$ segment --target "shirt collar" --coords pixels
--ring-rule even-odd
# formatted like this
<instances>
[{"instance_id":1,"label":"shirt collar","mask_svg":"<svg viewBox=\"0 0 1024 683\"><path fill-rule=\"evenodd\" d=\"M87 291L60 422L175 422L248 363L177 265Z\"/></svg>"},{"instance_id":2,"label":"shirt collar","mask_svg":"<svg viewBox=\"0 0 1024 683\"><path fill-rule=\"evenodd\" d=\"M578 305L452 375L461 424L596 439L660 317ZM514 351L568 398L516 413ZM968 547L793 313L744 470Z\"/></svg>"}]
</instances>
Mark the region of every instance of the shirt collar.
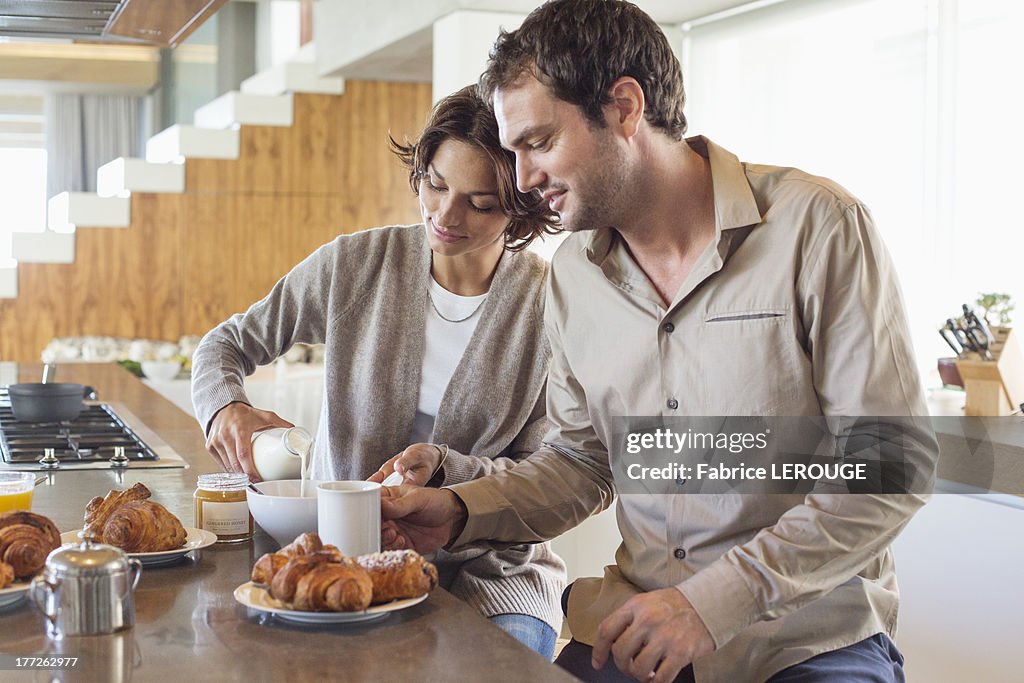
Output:
<instances>
[{"instance_id":1,"label":"shirt collar","mask_svg":"<svg viewBox=\"0 0 1024 683\"><path fill-rule=\"evenodd\" d=\"M716 220L716 242L720 242L723 231L760 224L762 217L742 164L736 156L702 135L685 139L692 149L710 161L712 177ZM618 232L608 227L592 231L584 248L587 259L599 266L619 240Z\"/></svg>"},{"instance_id":2,"label":"shirt collar","mask_svg":"<svg viewBox=\"0 0 1024 683\"><path fill-rule=\"evenodd\" d=\"M762 218L742 164L736 156L703 136L696 136L685 140L694 150L709 160L711 168L717 228L722 231L759 224Z\"/></svg>"}]
</instances>

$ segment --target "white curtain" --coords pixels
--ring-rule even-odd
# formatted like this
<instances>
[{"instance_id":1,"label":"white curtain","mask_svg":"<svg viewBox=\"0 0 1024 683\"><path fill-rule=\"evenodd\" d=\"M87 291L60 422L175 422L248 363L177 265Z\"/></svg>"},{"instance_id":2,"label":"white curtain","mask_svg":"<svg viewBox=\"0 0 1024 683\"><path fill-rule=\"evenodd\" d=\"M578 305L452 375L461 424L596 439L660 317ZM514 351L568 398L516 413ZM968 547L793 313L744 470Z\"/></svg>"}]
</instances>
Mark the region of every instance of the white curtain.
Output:
<instances>
[{"instance_id":1,"label":"white curtain","mask_svg":"<svg viewBox=\"0 0 1024 683\"><path fill-rule=\"evenodd\" d=\"M55 94L47 97L45 112L46 116L47 174L47 198L65 191L96 191L96 171L98 167L120 156L131 157L141 156L141 142L143 98L126 96L103 95Z\"/></svg>"}]
</instances>

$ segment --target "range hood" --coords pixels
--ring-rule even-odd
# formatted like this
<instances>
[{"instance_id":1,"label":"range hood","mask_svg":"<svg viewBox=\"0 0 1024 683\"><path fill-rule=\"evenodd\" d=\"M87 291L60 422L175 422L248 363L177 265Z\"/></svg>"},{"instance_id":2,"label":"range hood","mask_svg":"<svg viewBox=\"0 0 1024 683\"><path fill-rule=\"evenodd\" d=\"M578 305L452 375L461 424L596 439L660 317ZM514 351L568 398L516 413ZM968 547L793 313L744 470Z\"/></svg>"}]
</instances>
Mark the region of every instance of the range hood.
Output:
<instances>
[{"instance_id":1,"label":"range hood","mask_svg":"<svg viewBox=\"0 0 1024 683\"><path fill-rule=\"evenodd\" d=\"M67 40L79 42L97 42L109 44L126 44L173 48L179 44L228 0L0 0L0 37L28 40Z\"/></svg>"}]
</instances>

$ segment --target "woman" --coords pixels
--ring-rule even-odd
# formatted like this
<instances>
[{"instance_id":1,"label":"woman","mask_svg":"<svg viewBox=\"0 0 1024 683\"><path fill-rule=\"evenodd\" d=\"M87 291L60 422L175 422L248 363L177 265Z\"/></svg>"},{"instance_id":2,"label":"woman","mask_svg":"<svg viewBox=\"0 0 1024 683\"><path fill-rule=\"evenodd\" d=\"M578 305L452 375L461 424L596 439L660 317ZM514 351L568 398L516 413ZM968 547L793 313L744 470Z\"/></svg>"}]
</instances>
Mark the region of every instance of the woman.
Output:
<instances>
[{"instance_id":1,"label":"woman","mask_svg":"<svg viewBox=\"0 0 1024 683\"><path fill-rule=\"evenodd\" d=\"M392 146L408 167L411 187L419 199L423 225L386 227L345 235L318 249L278 282L266 298L221 324L204 337L193 357L193 402L210 451L225 469L258 477L252 463L250 441L253 431L290 424L273 413L250 406L243 390L243 378L298 343L325 343L325 389L313 460L316 479L382 478L396 468L408 483L450 485L506 468L535 450L546 428L543 395L550 352L542 328L545 261L522 249L539 234L555 232L553 215L539 196L516 191L514 157L499 146L496 120L471 86L437 103L417 143ZM474 606L515 637L550 659L561 618L558 600L565 581L564 565L546 544L440 554L435 559L443 586Z\"/></svg>"}]
</instances>

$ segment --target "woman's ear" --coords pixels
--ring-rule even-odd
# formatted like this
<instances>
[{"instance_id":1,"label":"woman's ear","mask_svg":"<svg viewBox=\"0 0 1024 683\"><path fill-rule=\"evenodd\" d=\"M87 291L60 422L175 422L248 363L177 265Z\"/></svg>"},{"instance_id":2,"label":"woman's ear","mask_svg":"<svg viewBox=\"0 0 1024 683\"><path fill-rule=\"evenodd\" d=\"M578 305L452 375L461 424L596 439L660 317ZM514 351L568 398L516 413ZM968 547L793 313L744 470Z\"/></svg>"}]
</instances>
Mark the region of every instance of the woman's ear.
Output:
<instances>
[{"instance_id":1,"label":"woman's ear","mask_svg":"<svg viewBox=\"0 0 1024 683\"><path fill-rule=\"evenodd\" d=\"M605 116L608 124L621 131L626 137L630 138L636 135L644 118L645 108L645 98L643 90L638 81L632 77L624 76L616 80L609 89L611 101L605 108Z\"/></svg>"}]
</instances>

